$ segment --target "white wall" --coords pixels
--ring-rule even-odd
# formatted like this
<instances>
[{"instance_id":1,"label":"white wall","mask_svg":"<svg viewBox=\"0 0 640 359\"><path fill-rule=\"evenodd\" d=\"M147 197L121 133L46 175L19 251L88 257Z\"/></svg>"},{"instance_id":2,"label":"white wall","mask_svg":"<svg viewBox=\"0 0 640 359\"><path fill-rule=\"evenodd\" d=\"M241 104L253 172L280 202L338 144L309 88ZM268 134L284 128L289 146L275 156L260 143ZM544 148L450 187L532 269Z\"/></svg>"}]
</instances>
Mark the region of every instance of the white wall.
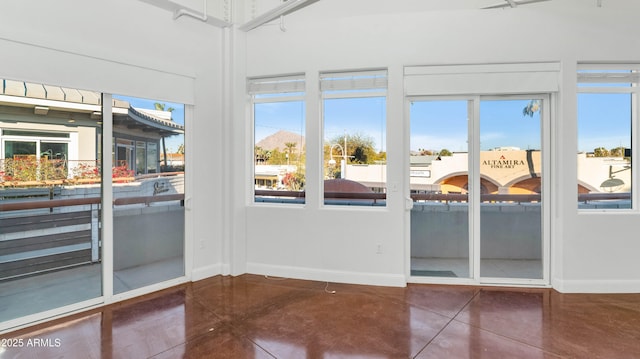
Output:
<instances>
[{"instance_id":1,"label":"white wall","mask_svg":"<svg viewBox=\"0 0 640 359\"><path fill-rule=\"evenodd\" d=\"M107 1L85 0L38 1L34 0L11 0L0 2L0 77L169 101L180 102L194 105L193 121L186 123L187 181L187 198L191 197L189 214L191 221L187 223L187 239L193 243L193 278L197 279L220 273L222 266L222 205L219 199L222 176L213 164L222 164L222 85L222 30L186 17L173 21L171 13L138 1L122 0Z\"/></svg>"},{"instance_id":2,"label":"white wall","mask_svg":"<svg viewBox=\"0 0 640 359\"><path fill-rule=\"evenodd\" d=\"M323 0L285 18L286 32L281 32L278 26L268 25L249 32L246 37L246 72L248 77L303 72L312 79L319 71L389 67L390 81L387 135L389 163L389 181L403 183L402 172L406 167L403 151L408 152L407 133L402 104L402 65L493 63L556 61L561 63L561 87L552 138L554 148L552 222L552 285L560 291L640 291L640 243L633 234L638 228L639 213L613 214L578 214L576 208L576 125L575 74L577 61L640 61L640 24L635 17L639 5L631 1L612 2L615 6L599 8L586 2L575 3L566 9L533 5L494 11L471 10L423 12L417 11L357 15L368 9L385 8L389 2L381 0L368 1L354 0L357 4L344 11L341 0ZM343 209L323 209L319 204L319 182L313 178L321 157L310 148L321 138L317 107L317 90L311 84L307 114L307 197L307 204L303 209L251 205L249 189L238 188L235 195L246 202L246 218L240 210L235 222L246 225L244 235L234 238L246 245L247 271L328 280L401 285L407 268L406 221L403 210L403 193L409 193L405 184L399 193L391 193L387 210ZM234 163L250 163L250 122L238 104L236 121L245 123L244 133L234 132L239 140L234 148ZM250 168L246 167L237 174L246 178L250 176ZM383 254L375 254L377 243L383 244Z\"/></svg>"}]
</instances>

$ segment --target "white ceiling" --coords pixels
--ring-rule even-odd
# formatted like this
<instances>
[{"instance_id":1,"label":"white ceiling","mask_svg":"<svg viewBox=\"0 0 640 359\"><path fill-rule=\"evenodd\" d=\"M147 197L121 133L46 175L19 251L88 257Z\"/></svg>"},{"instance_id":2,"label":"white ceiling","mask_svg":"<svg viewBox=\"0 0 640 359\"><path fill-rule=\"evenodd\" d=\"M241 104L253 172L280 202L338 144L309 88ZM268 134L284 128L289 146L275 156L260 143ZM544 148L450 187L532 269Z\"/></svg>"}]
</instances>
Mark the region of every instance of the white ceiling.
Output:
<instances>
[{"instance_id":1,"label":"white ceiling","mask_svg":"<svg viewBox=\"0 0 640 359\"><path fill-rule=\"evenodd\" d=\"M319 2L324 6L336 6L336 16L344 17L374 14L386 14L434 11L477 10L492 11L516 11L520 8L542 9L547 10L563 9L596 8L600 7L627 10L636 9L640 10L640 0L634 0L392 0L384 1L358 0L310 0L309 10ZM206 6L207 17L206 22L216 26L223 26L233 23L239 26L270 12L283 5L284 0L138 0L166 10L174 14L179 11L188 12L189 17L204 20L203 12ZM300 0L287 0L293 2Z\"/></svg>"}]
</instances>

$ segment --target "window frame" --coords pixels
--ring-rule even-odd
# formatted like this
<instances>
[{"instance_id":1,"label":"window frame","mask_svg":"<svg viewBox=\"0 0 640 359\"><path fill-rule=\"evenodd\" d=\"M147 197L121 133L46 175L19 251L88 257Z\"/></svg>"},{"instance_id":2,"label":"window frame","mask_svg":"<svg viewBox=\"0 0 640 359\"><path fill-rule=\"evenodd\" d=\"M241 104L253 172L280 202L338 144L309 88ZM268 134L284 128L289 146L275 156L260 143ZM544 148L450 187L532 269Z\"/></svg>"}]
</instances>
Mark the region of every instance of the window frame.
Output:
<instances>
[{"instance_id":1,"label":"window frame","mask_svg":"<svg viewBox=\"0 0 640 359\"><path fill-rule=\"evenodd\" d=\"M630 199L631 203L630 207L614 208L598 207L597 204L590 208L580 208L580 204L584 202L580 200L578 191L576 206L578 213L600 213L621 214L633 212L638 212L640 200L638 187L640 183L637 170L632 170L638 167L638 137L640 110L639 102L640 94L640 64L600 64L578 63L576 77L576 147L580 140L579 127L580 120L578 116L579 94L630 94L630 130L629 130L631 153ZM624 87L611 86L611 84L630 84ZM580 149L576 148L576 154L580 153ZM578 172L575 179L578 184ZM581 84L589 84L589 86L581 86Z\"/></svg>"},{"instance_id":2,"label":"window frame","mask_svg":"<svg viewBox=\"0 0 640 359\"><path fill-rule=\"evenodd\" d=\"M257 104L300 102L303 108L302 113L301 123L304 127L301 136L306 136L305 130L307 118L306 109L306 77L304 73L298 73L284 75L251 77L247 78L247 102L249 107L248 111L250 118L250 132L251 140L247 142L251 147L247 149L251 156L250 181L246 181L251 187L249 203L255 205L262 206L267 205L303 207L307 203L306 198L306 187L298 191L278 191L281 192L290 192L294 196L279 196L273 201L266 201L256 200L259 198L267 198L263 194L258 195L256 187L256 154L255 150L256 142L256 121L255 117L256 113L255 109ZM301 162L306 169L307 162L305 157L305 162ZM306 181L306 170L305 172L305 183Z\"/></svg>"},{"instance_id":3,"label":"window frame","mask_svg":"<svg viewBox=\"0 0 640 359\"><path fill-rule=\"evenodd\" d=\"M319 76L320 112L320 120L322 124L320 150L322 154L320 174L323 178L320 182L322 187L320 191L321 197L320 203L323 208L333 208L356 207L360 209L368 207L381 208L387 208L388 178L385 182L384 192L373 192L377 194L381 193L385 194L385 198L380 203L377 199L373 200L373 204L367 203L366 204L350 203L341 204L337 203L328 203L325 195L324 180L324 151L326 138L325 137L325 100L380 98L384 98L385 109L388 107L388 69L384 68L376 69L348 71L331 71L321 72ZM386 132L388 121L386 109L385 112L382 126L385 132L385 143L380 145L387 153ZM345 162L345 169L347 165ZM329 149L332 150L333 146Z\"/></svg>"}]
</instances>

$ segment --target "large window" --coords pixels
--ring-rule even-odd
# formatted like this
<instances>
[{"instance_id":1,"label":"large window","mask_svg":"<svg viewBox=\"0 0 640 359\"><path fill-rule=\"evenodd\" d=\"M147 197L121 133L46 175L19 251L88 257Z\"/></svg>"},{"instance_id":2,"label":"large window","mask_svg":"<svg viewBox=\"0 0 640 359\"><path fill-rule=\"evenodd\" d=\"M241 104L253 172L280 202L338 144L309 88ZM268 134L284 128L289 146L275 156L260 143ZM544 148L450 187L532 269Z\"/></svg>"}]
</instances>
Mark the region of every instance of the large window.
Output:
<instances>
[{"instance_id":1,"label":"large window","mask_svg":"<svg viewBox=\"0 0 640 359\"><path fill-rule=\"evenodd\" d=\"M305 109L304 98L305 84L303 75L288 76L265 78L256 78L248 80L248 87L251 99L254 129L253 151L255 202L283 203L304 203L305 183Z\"/></svg>"},{"instance_id":2,"label":"large window","mask_svg":"<svg viewBox=\"0 0 640 359\"><path fill-rule=\"evenodd\" d=\"M16 178L36 180L57 180L66 179L69 175L68 161L69 157L69 147L71 143L70 132L38 131L37 129L23 130L3 129L2 134L2 145L4 149L4 167L6 171L5 176L10 178L17 176ZM25 168L30 168L29 172L20 170Z\"/></svg>"},{"instance_id":3,"label":"large window","mask_svg":"<svg viewBox=\"0 0 640 359\"><path fill-rule=\"evenodd\" d=\"M321 73L320 82L322 94L323 134L324 142L323 147L324 205L335 205L384 206L386 202L386 102L387 76L386 70L328 73Z\"/></svg>"},{"instance_id":4,"label":"large window","mask_svg":"<svg viewBox=\"0 0 640 359\"><path fill-rule=\"evenodd\" d=\"M638 69L630 66L599 66L580 65L578 73L578 106L577 110L578 128L577 178L578 182L578 208L583 209L629 209L633 207L632 192L633 187L632 164L633 135L638 115L637 99L639 76Z\"/></svg>"}]
</instances>

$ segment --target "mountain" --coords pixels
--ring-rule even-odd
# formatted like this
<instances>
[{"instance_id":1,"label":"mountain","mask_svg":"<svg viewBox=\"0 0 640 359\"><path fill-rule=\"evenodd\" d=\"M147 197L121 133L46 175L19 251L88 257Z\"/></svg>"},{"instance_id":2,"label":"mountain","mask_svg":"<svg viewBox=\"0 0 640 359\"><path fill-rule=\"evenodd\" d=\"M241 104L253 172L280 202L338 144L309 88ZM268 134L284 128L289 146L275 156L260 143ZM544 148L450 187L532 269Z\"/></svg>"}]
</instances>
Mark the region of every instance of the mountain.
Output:
<instances>
[{"instance_id":1,"label":"mountain","mask_svg":"<svg viewBox=\"0 0 640 359\"><path fill-rule=\"evenodd\" d=\"M256 145L266 150L272 150L277 148L281 151L284 151L286 148L285 143L290 142L296 143L295 149L299 151L303 149L305 144L304 136L288 131L281 130L268 136L256 143Z\"/></svg>"}]
</instances>

